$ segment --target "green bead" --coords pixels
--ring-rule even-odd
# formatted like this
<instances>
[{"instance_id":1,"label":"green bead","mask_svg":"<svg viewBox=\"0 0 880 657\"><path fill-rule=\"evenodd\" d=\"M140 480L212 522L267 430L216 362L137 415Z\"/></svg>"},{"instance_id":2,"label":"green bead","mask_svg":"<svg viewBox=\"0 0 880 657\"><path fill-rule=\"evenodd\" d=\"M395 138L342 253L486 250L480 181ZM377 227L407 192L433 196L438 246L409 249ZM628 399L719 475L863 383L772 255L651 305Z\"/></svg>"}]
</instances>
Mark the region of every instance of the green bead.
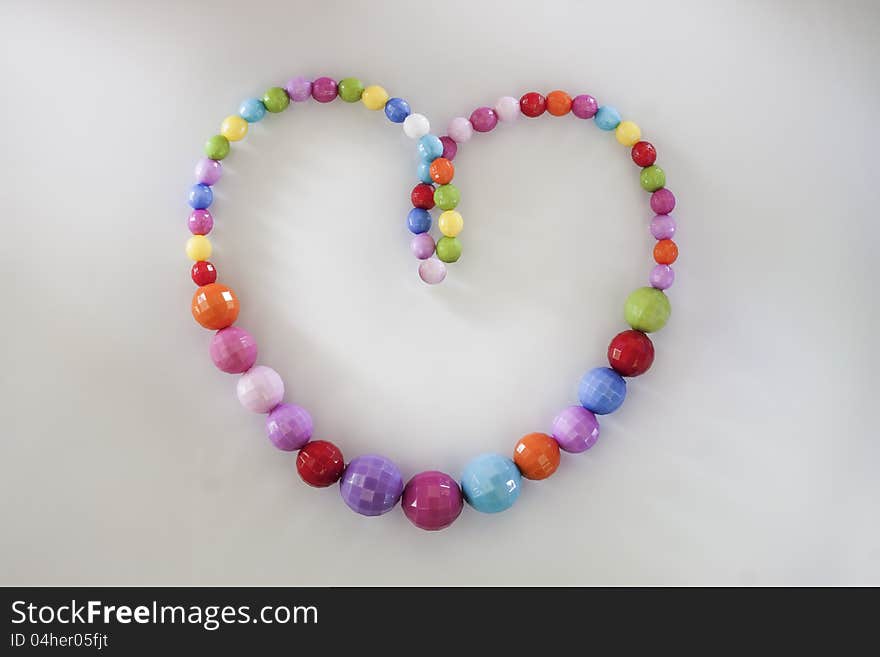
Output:
<instances>
[{"instance_id":1,"label":"green bead","mask_svg":"<svg viewBox=\"0 0 880 657\"><path fill-rule=\"evenodd\" d=\"M664 327L671 313L670 301L662 291L652 287L643 287L637 289L630 294L625 303L625 319L632 328L647 333L658 331Z\"/></svg>"},{"instance_id":2,"label":"green bead","mask_svg":"<svg viewBox=\"0 0 880 657\"><path fill-rule=\"evenodd\" d=\"M454 209L458 204L460 200L460 193L456 186L450 184L440 186L435 190L434 197L434 201L436 205L444 211Z\"/></svg>"},{"instance_id":3,"label":"green bead","mask_svg":"<svg viewBox=\"0 0 880 657\"><path fill-rule=\"evenodd\" d=\"M341 99L346 102L353 103L360 100L364 90L364 84L358 79L353 77L349 77L341 80L338 84L338 94Z\"/></svg>"},{"instance_id":4,"label":"green bead","mask_svg":"<svg viewBox=\"0 0 880 657\"><path fill-rule=\"evenodd\" d=\"M286 91L280 87L272 87L265 92L262 98L262 101L267 111L274 113L279 113L288 107L290 100Z\"/></svg>"},{"instance_id":5,"label":"green bead","mask_svg":"<svg viewBox=\"0 0 880 657\"><path fill-rule=\"evenodd\" d=\"M230 144L227 138L220 134L210 137L205 144L204 151L207 157L214 160L222 160L230 153Z\"/></svg>"},{"instance_id":6,"label":"green bead","mask_svg":"<svg viewBox=\"0 0 880 657\"><path fill-rule=\"evenodd\" d=\"M438 240L435 247L437 256L441 261L448 263L456 262L460 258L462 251L462 246L459 240L455 237L444 236Z\"/></svg>"},{"instance_id":7,"label":"green bead","mask_svg":"<svg viewBox=\"0 0 880 657\"><path fill-rule=\"evenodd\" d=\"M642 188L646 191L653 192L664 187L666 182L665 173L661 168L655 165L651 165L642 169L640 176L640 183Z\"/></svg>"}]
</instances>

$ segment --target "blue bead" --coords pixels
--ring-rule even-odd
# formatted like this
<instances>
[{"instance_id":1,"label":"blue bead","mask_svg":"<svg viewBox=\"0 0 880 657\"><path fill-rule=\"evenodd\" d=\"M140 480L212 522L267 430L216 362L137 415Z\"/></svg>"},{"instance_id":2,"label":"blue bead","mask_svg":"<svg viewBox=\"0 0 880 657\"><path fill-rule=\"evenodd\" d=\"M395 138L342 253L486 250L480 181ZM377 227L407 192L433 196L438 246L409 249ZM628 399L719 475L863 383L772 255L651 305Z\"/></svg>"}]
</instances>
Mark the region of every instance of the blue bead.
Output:
<instances>
[{"instance_id":1,"label":"blue bead","mask_svg":"<svg viewBox=\"0 0 880 657\"><path fill-rule=\"evenodd\" d=\"M601 129L607 131L613 130L617 127L621 120L620 114L614 107L608 106L601 106L594 116L594 120L597 126Z\"/></svg>"},{"instance_id":2,"label":"blue bead","mask_svg":"<svg viewBox=\"0 0 880 657\"><path fill-rule=\"evenodd\" d=\"M618 409L622 404L626 395L626 382L615 370L605 367L600 367L591 370L583 376L579 385L578 394L581 405L596 414L608 414Z\"/></svg>"},{"instance_id":3,"label":"blue bead","mask_svg":"<svg viewBox=\"0 0 880 657\"><path fill-rule=\"evenodd\" d=\"M483 454L470 461L464 468L461 479L461 488L468 503L478 511L486 513L495 513L503 511L511 507L520 494L521 484L521 474L514 462L508 458L497 454Z\"/></svg>"},{"instance_id":4,"label":"blue bead","mask_svg":"<svg viewBox=\"0 0 880 657\"><path fill-rule=\"evenodd\" d=\"M422 161L418 166L417 172L417 176L420 181L427 184L433 183L430 173L430 162Z\"/></svg>"},{"instance_id":5,"label":"blue bead","mask_svg":"<svg viewBox=\"0 0 880 657\"><path fill-rule=\"evenodd\" d=\"M407 219L407 224L410 231L414 234L420 234L428 232L431 228L432 220L430 213L426 210L421 208L414 208L410 210Z\"/></svg>"},{"instance_id":6,"label":"blue bead","mask_svg":"<svg viewBox=\"0 0 880 657\"><path fill-rule=\"evenodd\" d=\"M443 142L435 135L430 134L422 136L419 140L418 145L419 154L423 161L430 162L442 155L443 151Z\"/></svg>"},{"instance_id":7,"label":"blue bead","mask_svg":"<svg viewBox=\"0 0 880 657\"><path fill-rule=\"evenodd\" d=\"M263 119L266 113L266 109L262 101L256 98L248 98L240 104L239 115L249 123L254 123Z\"/></svg>"},{"instance_id":8,"label":"blue bead","mask_svg":"<svg viewBox=\"0 0 880 657\"><path fill-rule=\"evenodd\" d=\"M410 105L404 99L398 98L390 98L386 103L384 109L385 115L391 122L398 123L402 123L411 112Z\"/></svg>"},{"instance_id":9,"label":"blue bead","mask_svg":"<svg viewBox=\"0 0 880 657\"><path fill-rule=\"evenodd\" d=\"M192 186L189 191L188 200L189 205L194 209L206 209L212 204L213 198L213 193L210 186L199 183Z\"/></svg>"}]
</instances>

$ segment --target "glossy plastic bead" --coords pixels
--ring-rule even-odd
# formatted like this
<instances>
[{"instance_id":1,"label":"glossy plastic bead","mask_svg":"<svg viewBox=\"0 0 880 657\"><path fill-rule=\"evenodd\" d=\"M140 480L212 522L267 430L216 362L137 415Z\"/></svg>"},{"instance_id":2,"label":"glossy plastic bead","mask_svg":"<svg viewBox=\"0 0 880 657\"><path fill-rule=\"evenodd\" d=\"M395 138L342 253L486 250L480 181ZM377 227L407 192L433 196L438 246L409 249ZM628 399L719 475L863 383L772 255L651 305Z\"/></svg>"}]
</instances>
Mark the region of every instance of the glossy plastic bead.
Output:
<instances>
[{"instance_id":1,"label":"glossy plastic bead","mask_svg":"<svg viewBox=\"0 0 880 657\"><path fill-rule=\"evenodd\" d=\"M655 332L663 328L667 322L671 312L671 307L668 299L663 292L652 287L643 287L637 289L630 294L625 303L625 319L632 328L646 333Z\"/></svg>"},{"instance_id":2,"label":"glossy plastic bead","mask_svg":"<svg viewBox=\"0 0 880 657\"><path fill-rule=\"evenodd\" d=\"M462 252L462 246L459 240L455 237L444 236L437 241L436 246L436 253L438 258L445 263L453 263L459 260Z\"/></svg>"},{"instance_id":3,"label":"glossy plastic bead","mask_svg":"<svg viewBox=\"0 0 880 657\"><path fill-rule=\"evenodd\" d=\"M233 324L238 317L239 309L239 302L233 291L226 286L218 283L212 283L198 288L193 295L191 306L192 315L197 322L206 329L215 330L223 329Z\"/></svg>"},{"instance_id":4,"label":"glossy plastic bead","mask_svg":"<svg viewBox=\"0 0 880 657\"><path fill-rule=\"evenodd\" d=\"M309 441L313 433L314 427L312 418L306 409L294 404L280 403L267 415L266 428L268 438L277 449L284 451L293 451L303 448Z\"/></svg>"},{"instance_id":5,"label":"glossy plastic bead","mask_svg":"<svg viewBox=\"0 0 880 657\"><path fill-rule=\"evenodd\" d=\"M649 282L652 287L661 290L669 289L674 282L675 276L674 271L670 266L666 265L658 264L652 270L649 276Z\"/></svg>"},{"instance_id":6,"label":"glossy plastic bead","mask_svg":"<svg viewBox=\"0 0 880 657\"><path fill-rule=\"evenodd\" d=\"M404 487L402 476L398 468L391 460L379 455L367 455L355 458L349 463L344 472L340 484L340 493L347 506L357 513L366 516L377 516L388 512L394 507L400 498Z\"/></svg>"},{"instance_id":7,"label":"glossy plastic bead","mask_svg":"<svg viewBox=\"0 0 880 657\"><path fill-rule=\"evenodd\" d=\"M433 237L426 232L417 235L411 240L410 247L413 254L417 259L422 260L429 258L435 251L435 243Z\"/></svg>"},{"instance_id":8,"label":"glossy plastic bead","mask_svg":"<svg viewBox=\"0 0 880 657\"><path fill-rule=\"evenodd\" d=\"M620 144L627 147L631 147L638 142L641 137L641 132L638 125L631 121L621 121L615 129L615 137Z\"/></svg>"},{"instance_id":9,"label":"glossy plastic bead","mask_svg":"<svg viewBox=\"0 0 880 657\"><path fill-rule=\"evenodd\" d=\"M430 122L424 115L417 113L412 113L406 117L403 123L403 130L407 137L414 139L418 139L426 135L430 132Z\"/></svg>"},{"instance_id":10,"label":"glossy plastic bead","mask_svg":"<svg viewBox=\"0 0 880 657\"><path fill-rule=\"evenodd\" d=\"M546 109L546 100L542 94L535 92L530 92L523 95L520 99L519 104L521 113L527 117L534 118L543 114Z\"/></svg>"},{"instance_id":11,"label":"glossy plastic bead","mask_svg":"<svg viewBox=\"0 0 880 657\"><path fill-rule=\"evenodd\" d=\"M434 200L434 187L430 184L420 183L414 187L411 193L411 201L414 207L421 208L428 210L432 209L435 205Z\"/></svg>"},{"instance_id":12,"label":"glossy plastic bead","mask_svg":"<svg viewBox=\"0 0 880 657\"><path fill-rule=\"evenodd\" d=\"M436 258L429 258L422 261L419 265L418 270L419 276L424 283L431 285L435 285L441 283L445 278L447 274L446 264Z\"/></svg>"},{"instance_id":13,"label":"glossy plastic bead","mask_svg":"<svg viewBox=\"0 0 880 657\"><path fill-rule=\"evenodd\" d=\"M556 90L551 92L547 95L545 100L546 104L546 111L553 116L563 116L570 112L572 104L572 98L565 92L560 90Z\"/></svg>"},{"instance_id":14,"label":"glossy plastic bead","mask_svg":"<svg viewBox=\"0 0 880 657\"><path fill-rule=\"evenodd\" d=\"M640 167L645 167L650 166L655 163L657 155L655 148L651 143L644 141L639 141L632 146L631 155L633 162Z\"/></svg>"},{"instance_id":15,"label":"glossy plastic bead","mask_svg":"<svg viewBox=\"0 0 880 657\"><path fill-rule=\"evenodd\" d=\"M433 183L430 173L430 163L426 161L421 161L417 168L417 177L422 183L429 184Z\"/></svg>"},{"instance_id":16,"label":"glossy plastic bead","mask_svg":"<svg viewBox=\"0 0 880 657\"><path fill-rule=\"evenodd\" d=\"M488 107L479 107L473 111L470 117L470 122L474 131L482 133L488 132L495 128L498 122L498 118L494 110Z\"/></svg>"},{"instance_id":17,"label":"glossy plastic bead","mask_svg":"<svg viewBox=\"0 0 880 657\"><path fill-rule=\"evenodd\" d=\"M450 475L437 471L426 471L414 475L405 486L402 495L401 504L404 514L416 527L429 531L441 530L452 524L459 516L463 508L463 499L459 485Z\"/></svg>"},{"instance_id":18,"label":"glossy plastic bead","mask_svg":"<svg viewBox=\"0 0 880 657\"><path fill-rule=\"evenodd\" d=\"M678 256L678 248L675 242L670 239L662 239L657 242L653 250L653 257L658 264L669 265L673 264L676 260Z\"/></svg>"},{"instance_id":19,"label":"glossy plastic bead","mask_svg":"<svg viewBox=\"0 0 880 657\"><path fill-rule=\"evenodd\" d=\"M386 103L384 109L385 114L389 121L396 123L403 123L406 118L411 114L411 108L407 101L401 98L390 98Z\"/></svg>"},{"instance_id":20,"label":"glossy plastic bead","mask_svg":"<svg viewBox=\"0 0 880 657\"><path fill-rule=\"evenodd\" d=\"M620 114L616 109L610 106L600 106L594 116L595 124L601 129L607 131L614 130L620 122Z\"/></svg>"},{"instance_id":21,"label":"glossy plastic bead","mask_svg":"<svg viewBox=\"0 0 880 657\"><path fill-rule=\"evenodd\" d=\"M236 394L243 407L252 412L259 413L267 413L276 407L283 400L284 390L284 384L279 374L271 368L264 366L254 366L239 377L236 387Z\"/></svg>"},{"instance_id":22,"label":"glossy plastic bead","mask_svg":"<svg viewBox=\"0 0 880 657\"><path fill-rule=\"evenodd\" d=\"M626 330L616 335L610 342L607 353L608 361L612 368L622 376L633 377L643 374L651 367L654 359L654 347L652 342L646 334L635 330Z\"/></svg>"},{"instance_id":23,"label":"glossy plastic bead","mask_svg":"<svg viewBox=\"0 0 880 657\"><path fill-rule=\"evenodd\" d=\"M212 246L210 240L205 235L193 235L188 240L186 244L186 253L189 258L194 261L200 261L209 259L212 253Z\"/></svg>"},{"instance_id":24,"label":"glossy plastic bead","mask_svg":"<svg viewBox=\"0 0 880 657\"><path fill-rule=\"evenodd\" d=\"M438 218L438 226L443 235L450 237L454 237L458 235L463 228L463 219L460 213L454 210L442 212Z\"/></svg>"},{"instance_id":25,"label":"glossy plastic bead","mask_svg":"<svg viewBox=\"0 0 880 657\"><path fill-rule=\"evenodd\" d=\"M242 140L246 136L248 129L248 123L243 117L236 115L230 115L225 118L221 124L220 134L226 137L231 142Z\"/></svg>"},{"instance_id":26,"label":"glossy plastic bead","mask_svg":"<svg viewBox=\"0 0 880 657\"><path fill-rule=\"evenodd\" d=\"M455 117L450 122L447 128L448 135L458 144L465 143L471 139L473 135L473 126L468 118L462 117Z\"/></svg>"},{"instance_id":27,"label":"glossy plastic bead","mask_svg":"<svg viewBox=\"0 0 880 657\"><path fill-rule=\"evenodd\" d=\"M579 95L572 99L571 111L577 118L584 119L593 118L598 110L598 104L596 100L593 96L586 94Z\"/></svg>"},{"instance_id":28,"label":"glossy plastic bead","mask_svg":"<svg viewBox=\"0 0 880 657\"><path fill-rule=\"evenodd\" d=\"M209 354L216 367L225 373L240 374L249 370L256 361L258 350L255 340L251 334L242 328L233 325L218 331L212 338L209 348Z\"/></svg>"},{"instance_id":29,"label":"glossy plastic bead","mask_svg":"<svg viewBox=\"0 0 880 657\"><path fill-rule=\"evenodd\" d=\"M674 218L667 214L658 214L653 217L650 226L650 230L653 237L658 240L672 239L676 231L676 223Z\"/></svg>"},{"instance_id":30,"label":"glossy plastic bead","mask_svg":"<svg viewBox=\"0 0 880 657\"><path fill-rule=\"evenodd\" d=\"M188 202L191 207L195 209L206 209L213 203L213 193L210 186L199 183L197 183L190 188L188 195Z\"/></svg>"},{"instance_id":31,"label":"glossy plastic bead","mask_svg":"<svg viewBox=\"0 0 880 657\"><path fill-rule=\"evenodd\" d=\"M651 197L650 204L653 211L660 215L671 213L674 208L676 203L674 195L669 189L665 187L654 192Z\"/></svg>"},{"instance_id":32,"label":"glossy plastic bead","mask_svg":"<svg viewBox=\"0 0 880 657\"><path fill-rule=\"evenodd\" d=\"M431 162L429 169L429 173L434 183L441 185L449 184L454 178L455 168L451 161L442 157L438 157Z\"/></svg>"},{"instance_id":33,"label":"glossy plastic bead","mask_svg":"<svg viewBox=\"0 0 880 657\"><path fill-rule=\"evenodd\" d=\"M427 134L419 138L417 148L420 158L424 161L431 162L442 155L443 149L443 145L438 136L431 134Z\"/></svg>"},{"instance_id":34,"label":"glossy plastic bead","mask_svg":"<svg viewBox=\"0 0 880 657\"><path fill-rule=\"evenodd\" d=\"M195 209L190 214L187 222L190 232L195 235L206 235L211 232L213 225L213 218L209 210L205 209Z\"/></svg>"},{"instance_id":35,"label":"glossy plastic bead","mask_svg":"<svg viewBox=\"0 0 880 657\"><path fill-rule=\"evenodd\" d=\"M422 208L414 208L409 211L407 218L407 225L410 231L414 234L420 234L428 232L430 230L432 221L431 214L426 210Z\"/></svg>"},{"instance_id":36,"label":"glossy plastic bead","mask_svg":"<svg viewBox=\"0 0 880 657\"><path fill-rule=\"evenodd\" d=\"M434 199L436 206L443 210L452 210L457 206L460 200L460 192L453 184L448 184L437 187L434 193Z\"/></svg>"},{"instance_id":37,"label":"glossy plastic bead","mask_svg":"<svg viewBox=\"0 0 880 657\"><path fill-rule=\"evenodd\" d=\"M289 106L290 100L286 90L280 87L272 87L265 92L262 98L262 101L267 111L273 113L280 113Z\"/></svg>"},{"instance_id":38,"label":"glossy plastic bead","mask_svg":"<svg viewBox=\"0 0 880 657\"><path fill-rule=\"evenodd\" d=\"M312 83L312 96L317 102L324 103L329 103L336 99L337 95L337 83L334 79L327 77L321 77L316 79Z\"/></svg>"},{"instance_id":39,"label":"glossy plastic bead","mask_svg":"<svg viewBox=\"0 0 880 657\"><path fill-rule=\"evenodd\" d=\"M515 98L508 96L497 99L494 108L495 112L499 120L504 123L511 123L517 120L520 113L520 108L519 101Z\"/></svg>"},{"instance_id":40,"label":"glossy plastic bead","mask_svg":"<svg viewBox=\"0 0 880 657\"><path fill-rule=\"evenodd\" d=\"M447 136L441 136L440 139L444 147L442 157L452 161L457 153L457 144L451 137Z\"/></svg>"},{"instance_id":41,"label":"glossy plastic bead","mask_svg":"<svg viewBox=\"0 0 880 657\"><path fill-rule=\"evenodd\" d=\"M352 77L348 77L339 81L337 89L339 97L345 102L352 103L360 101L364 90L364 85L359 79Z\"/></svg>"},{"instance_id":42,"label":"glossy plastic bead","mask_svg":"<svg viewBox=\"0 0 880 657\"><path fill-rule=\"evenodd\" d=\"M547 478L557 470L560 462L560 452L559 445L553 437L543 433L531 433L522 437L516 444L514 450L514 462L524 477L531 480L539 480Z\"/></svg>"},{"instance_id":43,"label":"glossy plastic bead","mask_svg":"<svg viewBox=\"0 0 880 657\"><path fill-rule=\"evenodd\" d=\"M212 263L208 261L196 261L191 268L191 277L194 283L198 286L204 286L216 282L217 278L217 273L216 269Z\"/></svg>"},{"instance_id":44,"label":"glossy plastic bead","mask_svg":"<svg viewBox=\"0 0 880 657\"><path fill-rule=\"evenodd\" d=\"M592 447L599 438L599 424L594 414L582 406L570 406L559 413L553 421L552 426L552 435L562 450L571 453L580 453Z\"/></svg>"},{"instance_id":45,"label":"glossy plastic bead","mask_svg":"<svg viewBox=\"0 0 880 657\"><path fill-rule=\"evenodd\" d=\"M266 113L266 109L261 100L256 98L248 98L243 101L239 108L239 115L249 123L253 123L258 122L264 118Z\"/></svg>"},{"instance_id":46,"label":"glossy plastic bead","mask_svg":"<svg viewBox=\"0 0 880 657\"><path fill-rule=\"evenodd\" d=\"M330 441L317 440L307 443L298 453L296 466L299 474L303 481L312 487L329 487L338 481L345 470L342 451Z\"/></svg>"},{"instance_id":47,"label":"glossy plastic bead","mask_svg":"<svg viewBox=\"0 0 880 657\"><path fill-rule=\"evenodd\" d=\"M204 147L204 153L208 158L219 161L227 157L230 151L230 145L228 139L221 135L214 135L207 140Z\"/></svg>"},{"instance_id":48,"label":"glossy plastic bead","mask_svg":"<svg viewBox=\"0 0 880 657\"><path fill-rule=\"evenodd\" d=\"M382 87L378 85L370 85L364 89L361 99L365 107L370 110L376 111L384 108L389 96L386 90Z\"/></svg>"},{"instance_id":49,"label":"glossy plastic bead","mask_svg":"<svg viewBox=\"0 0 880 657\"><path fill-rule=\"evenodd\" d=\"M465 465L461 479L461 488L466 501L476 510L485 513L497 513L510 508L518 498L521 490L521 474L513 461L506 457L496 454L485 454L475 458Z\"/></svg>"},{"instance_id":50,"label":"glossy plastic bead","mask_svg":"<svg viewBox=\"0 0 880 657\"><path fill-rule=\"evenodd\" d=\"M610 368L598 367L587 372L581 379L578 390L579 401L583 407L595 414L602 415L611 413L618 409L624 401L626 396L626 382L620 374Z\"/></svg>"},{"instance_id":51,"label":"glossy plastic bead","mask_svg":"<svg viewBox=\"0 0 880 657\"><path fill-rule=\"evenodd\" d=\"M222 171L222 164L218 161L211 159L207 157L203 157L197 162L194 173L197 182L206 185L213 185L221 179Z\"/></svg>"},{"instance_id":52,"label":"glossy plastic bead","mask_svg":"<svg viewBox=\"0 0 880 657\"><path fill-rule=\"evenodd\" d=\"M285 89L291 101L296 102L303 102L312 97L312 82L309 78L302 76L296 76L288 81L285 85Z\"/></svg>"},{"instance_id":53,"label":"glossy plastic bead","mask_svg":"<svg viewBox=\"0 0 880 657\"><path fill-rule=\"evenodd\" d=\"M658 165L652 165L641 170L640 178L640 186L646 191L653 192L665 186L665 172Z\"/></svg>"}]
</instances>

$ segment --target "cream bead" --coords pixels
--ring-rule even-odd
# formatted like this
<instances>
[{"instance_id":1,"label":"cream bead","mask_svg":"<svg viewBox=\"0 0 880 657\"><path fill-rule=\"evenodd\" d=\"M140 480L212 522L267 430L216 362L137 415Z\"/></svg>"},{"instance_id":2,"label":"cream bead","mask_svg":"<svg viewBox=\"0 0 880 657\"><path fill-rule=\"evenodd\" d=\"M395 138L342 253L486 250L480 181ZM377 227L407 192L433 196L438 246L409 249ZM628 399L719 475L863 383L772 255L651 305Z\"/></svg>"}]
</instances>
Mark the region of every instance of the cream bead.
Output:
<instances>
[{"instance_id":1,"label":"cream bead","mask_svg":"<svg viewBox=\"0 0 880 657\"><path fill-rule=\"evenodd\" d=\"M224 119L221 125L220 132L225 138L231 142L238 141L244 138L248 130L248 122L240 116L234 115L230 115Z\"/></svg>"},{"instance_id":2,"label":"cream bead","mask_svg":"<svg viewBox=\"0 0 880 657\"><path fill-rule=\"evenodd\" d=\"M460 213L454 210L449 210L440 214L438 221L438 226L443 235L450 237L454 237L458 235L463 228L463 219Z\"/></svg>"},{"instance_id":3,"label":"cream bead","mask_svg":"<svg viewBox=\"0 0 880 657\"><path fill-rule=\"evenodd\" d=\"M389 100L389 95L383 87L376 85L372 85L363 90L361 99L366 108L370 110L380 110L384 108L385 104Z\"/></svg>"},{"instance_id":4,"label":"cream bead","mask_svg":"<svg viewBox=\"0 0 880 657\"><path fill-rule=\"evenodd\" d=\"M618 142L624 146L631 147L641 139L641 132L638 125L631 121L621 121L615 129L615 135Z\"/></svg>"},{"instance_id":5,"label":"cream bead","mask_svg":"<svg viewBox=\"0 0 880 657\"><path fill-rule=\"evenodd\" d=\"M188 240L186 244L186 253L189 258L194 261L201 261L208 260L212 253L212 246L210 241L205 235L193 235Z\"/></svg>"}]
</instances>

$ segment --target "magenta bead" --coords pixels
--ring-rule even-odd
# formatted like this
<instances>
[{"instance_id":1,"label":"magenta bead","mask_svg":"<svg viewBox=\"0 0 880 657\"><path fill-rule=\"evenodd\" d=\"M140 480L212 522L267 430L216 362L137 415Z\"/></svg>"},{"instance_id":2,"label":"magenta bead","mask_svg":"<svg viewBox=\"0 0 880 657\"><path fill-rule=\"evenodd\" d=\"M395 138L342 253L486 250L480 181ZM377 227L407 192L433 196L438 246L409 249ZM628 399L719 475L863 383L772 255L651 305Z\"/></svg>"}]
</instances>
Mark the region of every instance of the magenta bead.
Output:
<instances>
[{"instance_id":1,"label":"magenta bead","mask_svg":"<svg viewBox=\"0 0 880 657\"><path fill-rule=\"evenodd\" d=\"M457 152L457 144L450 136L441 136L440 140L443 145L442 157L451 161L454 159Z\"/></svg>"},{"instance_id":2,"label":"magenta bead","mask_svg":"<svg viewBox=\"0 0 880 657\"><path fill-rule=\"evenodd\" d=\"M266 426L268 437L275 447L284 451L294 451L300 449L308 443L313 433L314 425L310 414L303 408L294 404L288 404L282 403L277 406L268 414Z\"/></svg>"},{"instance_id":3,"label":"magenta bead","mask_svg":"<svg viewBox=\"0 0 880 657\"><path fill-rule=\"evenodd\" d=\"M220 330L213 336L209 349L210 356L215 365L222 371L228 373L243 373L250 369L255 363L257 356L257 344L249 332L235 325Z\"/></svg>"},{"instance_id":4,"label":"magenta bead","mask_svg":"<svg viewBox=\"0 0 880 657\"><path fill-rule=\"evenodd\" d=\"M412 240L410 246L412 253L420 260L424 260L433 255L435 248L435 242L429 233L423 233L415 236Z\"/></svg>"},{"instance_id":5,"label":"magenta bead","mask_svg":"<svg viewBox=\"0 0 880 657\"><path fill-rule=\"evenodd\" d=\"M311 92L314 99L319 102L324 103L332 102L337 96L337 82L331 78L327 77L320 77L313 81Z\"/></svg>"},{"instance_id":6,"label":"magenta bead","mask_svg":"<svg viewBox=\"0 0 880 657\"><path fill-rule=\"evenodd\" d=\"M673 217L667 214L657 214L652 220L650 226L651 233L656 240L671 239L674 237L676 230L676 223Z\"/></svg>"},{"instance_id":7,"label":"magenta bead","mask_svg":"<svg viewBox=\"0 0 880 657\"><path fill-rule=\"evenodd\" d=\"M192 210L188 218L188 227L191 233L195 235L206 235L213 229L213 218L210 212L206 209Z\"/></svg>"},{"instance_id":8,"label":"magenta bead","mask_svg":"<svg viewBox=\"0 0 880 657\"><path fill-rule=\"evenodd\" d=\"M475 131L483 133L488 132L495 128L498 122L498 117L494 110L488 107L481 107L474 110L470 117L470 121Z\"/></svg>"},{"instance_id":9,"label":"magenta bead","mask_svg":"<svg viewBox=\"0 0 880 657\"><path fill-rule=\"evenodd\" d=\"M588 119L593 117L598 111L598 104L595 98L590 95L579 95L572 99L571 112L577 117L583 119Z\"/></svg>"},{"instance_id":10,"label":"magenta bead","mask_svg":"<svg viewBox=\"0 0 880 657\"><path fill-rule=\"evenodd\" d=\"M592 412L581 406L570 406L559 413L554 420L552 426L552 436L558 442L561 449L571 453L583 452L593 446L599 437L599 422Z\"/></svg>"},{"instance_id":11,"label":"magenta bead","mask_svg":"<svg viewBox=\"0 0 880 657\"><path fill-rule=\"evenodd\" d=\"M421 262L418 269L420 278L426 283L431 285L438 284L444 280L447 273L447 269L445 263L436 258L429 258Z\"/></svg>"},{"instance_id":12,"label":"magenta bead","mask_svg":"<svg viewBox=\"0 0 880 657\"><path fill-rule=\"evenodd\" d=\"M675 278L674 270L669 265L657 264L652 270L649 276L649 282L651 286L657 289L664 290L672 286Z\"/></svg>"},{"instance_id":13,"label":"magenta bead","mask_svg":"<svg viewBox=\"0 0 880 657\"><path fill-rule=\"evenodd\" d=\"M427 471L414 475L406 485L403 491L401 503L404 514L416 527L430 531L440 530L452 524L461 513L463 506L463 501L460 488L456 480L444 473L436 471Z\"/></svg>"},{"instance_id":14,"label":"magenta bead","mask_svg":"<svg viewBox=\"0 0 880 657\"><path fill-rule=\"evenodd\" d=\"M675 208L675 197L671 191L665 187L653 192L650 201L650 206L655 213L661 215L670 213Z\"/></svg>"},{"instance_id":15,"label":"magenta bead","mask_svg":"<svg viewBox=\"0 0 880 657\"><path fill-rule=\"evenodd\" d=\"M196 182L211 186L215 184L220 178L222 174L222 165L219 161L204 157L197 162L195 169Z\"/></svg>"},{"instance_id":16,"label":"magenta bead","mask_svg":"<svg viewBox=\"0 0 880 657\"><path fill-rule=\"evenodd\" d=\"M284 384L279 374L274 370L265 366L256 366L242 374L237 383L236 393L241 404L248 410L258 413L267 413L276 407L282 400L284 393Z\"/></svg>"},{"instance_id":17,"label":"magenta bead","mask_svg":"<svg viewBox=\"0 0 880 657\"><path fill-rule=\"evenodd\" d=\"M307 100L311 97L312 91L312 82L307 78L302 76L298 76L293 78L286 83L285 88L291 100L297 102L302 102Z\"/></svg>"}]
</instances>

